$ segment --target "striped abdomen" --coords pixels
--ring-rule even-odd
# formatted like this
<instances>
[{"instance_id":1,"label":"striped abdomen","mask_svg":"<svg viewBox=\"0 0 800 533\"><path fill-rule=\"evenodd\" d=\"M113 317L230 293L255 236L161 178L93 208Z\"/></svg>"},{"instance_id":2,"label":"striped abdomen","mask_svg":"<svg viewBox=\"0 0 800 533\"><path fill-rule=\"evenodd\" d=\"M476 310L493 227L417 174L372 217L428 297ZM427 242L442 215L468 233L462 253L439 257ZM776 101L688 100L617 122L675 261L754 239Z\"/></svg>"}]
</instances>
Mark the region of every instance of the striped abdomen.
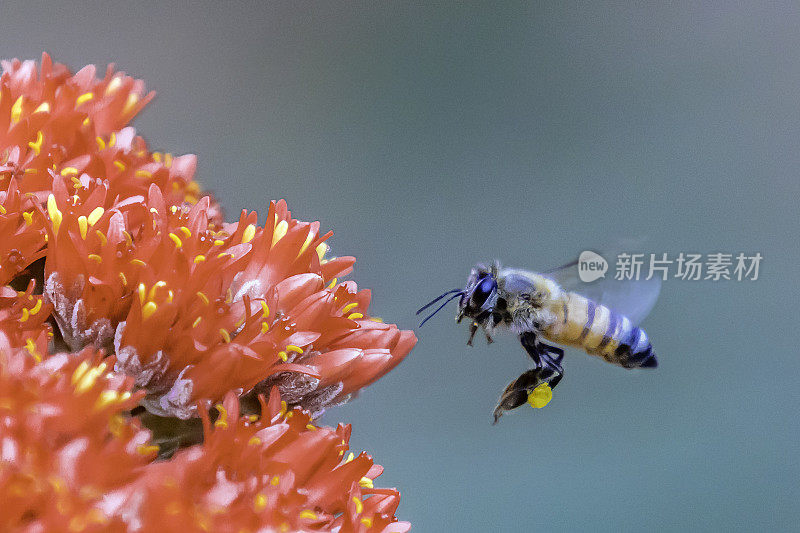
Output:
<instances>
[{"instance_id":1,"label":"striped abdomen","mask_svg":"<svg viewBox=\"0 0 800 533\"><path fill-rule=\"evenodd\" d=\"M560 304L552 309L559 319L542 333L553 342L583 348L588 354L598 356L611 363L628 368L657 366L657 360L647 335L644 330L636 326L626 317L606 307L575 293L564 293Z\"/></svg>"}]
</instances>

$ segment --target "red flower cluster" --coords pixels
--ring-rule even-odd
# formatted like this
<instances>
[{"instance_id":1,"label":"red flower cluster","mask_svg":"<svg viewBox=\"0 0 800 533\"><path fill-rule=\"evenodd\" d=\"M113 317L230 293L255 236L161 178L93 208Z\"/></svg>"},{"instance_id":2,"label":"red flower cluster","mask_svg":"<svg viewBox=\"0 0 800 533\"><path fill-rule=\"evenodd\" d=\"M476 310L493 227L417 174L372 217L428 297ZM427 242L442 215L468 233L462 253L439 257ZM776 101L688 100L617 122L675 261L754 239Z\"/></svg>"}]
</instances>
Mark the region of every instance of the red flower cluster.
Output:
<instances>
[{"instance_id":1,"label":"red flower cluster","mask_svg":"<svg viewBox=\"0 0 800 533\"><path fill-rule=\"evenodd\" d=\"M133 529L164 526L164 518L218 530L225 524L293 530L406 528L393 521L399 493L372 488L370 480L381 470L365 455L339 465L350 430L317 428L309 423L327 407L342 402L395 367L417 342L413 334L368 316L370 292L336 278L351 272L353 257L330 258L320 224L294 220L283 201L270 204L264 225L258 225L256 212L243 212L236 223L224 223L219 206L193 182L196 158L151 152L128 123L154 95L145 93L143 83L109 69L100 79L91 65L74 74L44 54L40 70L33 61L4 61L0 87L0 369L3 379L18 388L0 396L0 499L19 493L21 505L9 524L45 524L53 512L76 518L78 525L117 524ZM171 460L151 465L152 454L136 455L129 444L150 437L136 419L123 414L139 404L158 417L206 420L204 444L177 452ZM93 384L102 377L106 381L97 394L109 400L98 411L76 384ZM34 411L51 422L52 403L60 411L57 431L26 413ZM118 470L109 482L89 459L100 465L114 464ZM76 442L63 461L46 448L67 446ZM45 509L40 503L64 497L71 503ZM28 493L17 477L36 480L35 493ZM218 404L219 419L211 426L207 406ZM239 417L239 400L256 409L246 417ZM231 522L233 509L245 521ZM74 377L90 368L92 378ZM35 462L14 464L21 455ZM25 396L24 388L41 391Z\"/></svg>"}]
</instances>

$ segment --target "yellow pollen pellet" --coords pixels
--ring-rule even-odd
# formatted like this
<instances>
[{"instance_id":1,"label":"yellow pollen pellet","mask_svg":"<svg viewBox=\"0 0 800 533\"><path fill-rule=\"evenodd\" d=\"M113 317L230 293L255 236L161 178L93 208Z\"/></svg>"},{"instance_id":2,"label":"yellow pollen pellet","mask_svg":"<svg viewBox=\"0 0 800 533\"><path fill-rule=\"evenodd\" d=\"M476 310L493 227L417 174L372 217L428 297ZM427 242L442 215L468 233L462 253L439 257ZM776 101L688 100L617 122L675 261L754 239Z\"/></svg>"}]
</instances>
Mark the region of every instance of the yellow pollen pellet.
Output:
<instances>
[{"instance_id":1,"label":"yellow pollen pellet","mask_svg":"<svg viewBox=\"0 0 800 533\"><path fill-rule=\"evenodd\" d=\"M300 354L304 353L303 349L295 345L287 345L285 349L286 349L287 352L293 352L300 353Z\"/></svg>"},{"instance_id":2,"label":"yellow pollen pellet","mask_svg":"<svg viewBox=\"0 0 800 533\"><path fill-rule=\"evenodd\" d=\"M360 479L359 484L362 488L372 489L374 488L373 481L371 478L365 476Z\"/></svg>"},{"instance_id":3,"label":"yellow pollen pellet","mask_svg":"<svg viewBox=\"0 0 800 533\"><path fill-rule=\"evenodd\" d=\"M180 231L184 234L185 238L190 238L192 235L191 231L186 226L183 226L179 227L179 231ZM174 208L177 206L171 206Z\"/></svg>"},{"instance_id":4,"label":"yellow pollen pellet","mask_svg":"<svg viewBox=\"0 0 800 533\"><path fill-rule=\"evenodd\" d=\"M79 172L78 168L72 167L65 167L60 171L60 175L65 177L77 175Z\"/></svg>"},{"instance_id":5,"label":"yellow pollen pellet","mask_svg":"<svg viewBox=\"0 0 800 533\"><path fill-rule=\"evenodd\" d=\"M63 216L60 210L58 209L54 195L50 194L48 197L47 204L48 215L49 215L53 228L54 234L57 236Z\"/></svg>"},{"instance_id":6,"label":"yellow pollen pellet","mask_svg":"<svg viewBox=\"0 0 800 533\"><path fill-rule=\"evenodd\" d=\"M285 220L281 220L276 226L273 232L272 241L272 246L274 246L279 240L285 236L288 230L288 222Z\"/></svg>"},{"instance_id":7,"label":"yellow pollen pellet","mask_svg":"<svg viewBox=\"0 0 800 533\"><path fill-rule=\"evenodd\" d=\"M182 242L180 238L174 233L169 233L169 238L176 244L174 245L178 248L182 248Z\"/></svg>"},{"instance_id":8,"label":"yellow pollen pellet","mask_svg":"<svg viewBox=\"0 0 800 533\"><path fill-rule=\"evenodd\" d=\"M343 314L347 313L353 309L358 306L358 302L353 302L351 303L346 305L342 310L342 314Z\"/></svg>"},{"instance_id":9,"label":"yellow pollen pellet","mask_svg":"<svg viewBox=\"0 0 800 533\"><path fill-rule=\"evenodd\" d=\"M248 445L256 446L262 443L262 440L258 437L255 436L248 440Z\"/></svg>"},{"instance_id":10,"label":"yellow pollen pellet","mask_svg":"<svg viewBox=\"0 0 800 533\"><path fill-rule=\"evenodd\" d=\"M226 343L230 343L231 342L231 338L229 333L226 329L222 328L220 328L219 332L223 339Z\"/></svg>"},{"instance_id":11,"label":"yellow pollen pellet","mask_svg":"<svg viewBox=\"0 0 800 533\"><path fill-rule=\"evenodd\" d=\"M276 486L278 485L280 480L279 476L275 475L270 481L270 483L272 486Z\"/></svg>"},{"instance_id":12,"label":"yellow pollen pellet","mask_svg":"<svg viewBox=\"0 0 800 533\"><path fill-rule=\"evenodd\" d=\"M140 169L136 170L134 174L135 176L136 177L144 179L148 179L152 177L152 173L148 171Z\"/></svg>"},{"instance_id":13,"label":"yellow pollen pellet","mask_svg":"<svg viewBox=\"0 0 800 533\"><path fill-rule=\"evenodd\" d=\"M33 149L36 155L40 154L42 144L44 139L42 131L38 131L37 134L36 141L28 142L28 146Z\"/></svg>"},{"instance_id":14,"label":"yellow pollen pellet","mask_svg":"<svg viewBox=\"0 0 800 533\"><path fill-rule=\"evenodd\" d=\"M265 495L258 493L254 499L254 505L253 505L255 512L261 512L266 508L267 504L267 499Z\"/></svg>"},{"instance_id":15,"label":"yellow pollen pellet","mask_svg":"<svg viewBox=\"0 0 800 533\"><path fill-rule=\"evenodd\" d=\"M195 264L206 261L206 257L204 255L200 254L195 257L193 261Z\"/></svg>"},{"instance_id":16,"label":"yellow pollen pellet","mask_svg":"<svg viewBox=\"0 0 800 533\"><path fill-rule=\"evenodd\" d=\"M139 259L134 259L130 261L131 264L136 265L142 267L146 266L146 263L143 261Z\"/></svg>"},{"instance_id":17,"label":"yellow pollen pellet","mask_svg":"<svg viewBox=\"0 0 800 533\"><path fill-rule=\"evenodd\" d=\"M210 301L209 299L203 292L199 291L196 294L203 302L205 305L209 305Z\"/></svg>"},{"instance_id":18,"label":"yellow pollen pellet","mask_svg":"<svg viewBox=\"0 0 800 533\"><path fill-rule=\"evenodd\" d=\"M542 383L533 390L528 396L527 402L534 408L543 408L552 400L552 390L548 383Z\"/></svg>"},{"instance_id":19,"label":"yellow pollen pellet","mask_svg":"<svg viewBox=\"0 0 800 533\"><path fill-rule=\"evenodd\" d=\"M261 327L261 331L264 335L265 334L269 331L269 324L265 321L263 321Z\"/></svg>"},{"instance_id":20,"label":"yellow pollen pellet","mask_svg":"<svg viewBox=\"0 0 800 533\"><path fill-rule=\"evenodd\" d=\"M106 144L104 140L99 136L97 136L95 140L97 144L99 150L103 151L106 147Z\"/></svg>"},{"instance_id":21,"label":"yellow pollen pellet","mask_svg":"<svg viewBox=\"0 0 800 533\"><path fill-rule=\"evenodd\" d=\"M96 254L90 254L86 257L91 260L97 262L98 264L102 263L102 257Z\"/></svg>"},{"instance_id":22,"label":"yellow pollen pellet","mask_svg":"<svg viewBox=\"0 0 800 533\"><path fill-rule=\"evenodd\" d=\"M142 308L142 316L145 320L152 316L156 312L158 305L151 301L145 304Z\"/></svg>"},{"instance_id":23,"label":"yellow pollen pellet","mask_svg":"<svg viewBox=\"0 0 800 533\"><path fill-rule=\"evenodd\" d=\"M97 207L90 213L87 220L88 220L90 226L94 226L104 214L104 208L100 207Z\"/></svg>"},{"instance_id":24,"label":"yellow pollen pellet","mask_svg":"<svg viewBox=\"0 0 800 533\"><path fill-rule=\"evenodd\" d=\"M242 243L249 243L254 237L256 233L256 228L254 224L249 224L245 229L242 236Z\"/></svg>"},{"instance_id":25,"label":"yellow pollen pellet","mask_svg":"<svg viewBox=\"0 0 800 533\"><path fill-rule=\"evenodd\" d=\"M267 318L269 315L270 311L266 301L262 300L261 303L262 310L262 314L263 318Z\"/></svg>"},{"instance_id":26,"label":"yellow pollen pellet","mask_svg":"<svg viewBox=\"0 0 800 533\"><path fill-rule=\"evenodd\" d=\"M11 122L15 123L19 122L22 112L23 101L24 97L20 95L13 105L11 111Z\"/></svg>"},{"instance_id":27,"label":"yellow pollen pellet","mask_svg":"<svg viewBox=\"0 0 800 533\"><path fill-rule=\"evenodd\" d=\"M80 106L80 105L93 99L94 98L94 94L90 92L80 95L76 100L76 107Z\"/></svg>"},{"instance_id":28,"label":"yellow pollen pellet","mask_svg":"<svg viewBox=\"0 0 800 533\"><path fill-rule=\"evenodd\" d=\"M19 318L19 322L23 323L27 321L29 319L30 313L28 309L23 307L22 311L22 315L20 319Z\"/></svg>"},{"instance_id":29,"label":"yellow pollen pellet","mask_svg":"<svg viewBox=\"0 0 800 533\"><path fill-rule=\"evenodd\" d=\"M86 216L82 215L78 217L78 222L79 230L82 240L86 240L88 229L88 221Z\"/></svg>"},{"instance_id":30,"label":"yellow pollen pellet","mask_svg":"<svg viewBox=\"0 0 800 533\"><path fill-rule=\"evenodd\" d=\"M30 311L31 315L34 315L38 313L41 309L43 305L43 301L42 299L38 299L36 304L34 306Z\"/></svg>"},{"instance_id":31,"label":"yellow pollen pellet","mask_svg":"<svg viewBox=\"0 0 800 533\"><path fill-rule=\"evenodd\" d=\"M32 213L28 212L23 212L22 215L26 225L31 226L33 222L32 217Z\"/></svg>"},{"instance_id":32,"label":"yellow pollen pellet","mask_svg":"<svg viewBox=\"0 0 800 533\"><path fill-rule=\"evenodd\" d=\"M316 513L310 510L304 510L299 513L299 517L302 519L316 520L318 518Z\"/></svg>"},{"instance_id":33,"label":"yellow pollen pellet","mask_svg":"<svg viewBox=\"0 0 800 533\"><path fill-rule=\"evenodd\" d=\"M280 351L278 354L279 358L283 361L286 362L288 359L287 353L284 351Z\"/></svg>"},{"instance_id":34,"label":"yellow pollen pellet","mask_svg":"<svg viewBox=\"0 0 800 533\"><path fill-rule=\"evenodd\" d=\"M352 499L356 506L356 513L359 514L363 512L363 504L361 500L361 499L356 496L353 496Z\"/></svg>"},{"instance_id":35,"label":"yellow pollen pellet","mask_svg":"<svg viewBox=\"0 0 800 533\"><path fill-rule=\"evenodd\" d=\"M35 109L34 114L36 113L45 112L50 112L51 108L49 103L47 102L43 102Z\"/></svg>"},{"instance_id":36,"label":"yellow pollen pellet","mask_svg":"<svg viewBox=\"0 0 800 533\"><path fill-rule=\"evenodd\" d=\"M362 319L364 315L361 313L355 312L357 313L351 313L347 318L351 320Z\"/></svg>"},{"instance_id":37,"label":"yellow pollen pellet","mask_svg":"<svg viewBox=\"0 0 800 533\"><path fill-rule=\"evenodd\" d=\"M107 239L104 233L99 230L95 230L95 233L100 240L101 242L101 246L105 247L107 244Z\"/></svg>"},{"instance_id":38,"label":"yellow pollen pellet","mask_svg":"<svg viewBox=\"0 0 800 533\"><path fill-rule=\"evenodd\" d=\"M225 244L225 241L217 239L212 243L216 246L221 246Z\"/></svg>"},{"instance_id":39,"label":"yellow pollen pellet","mask_svg":"<svg viewBox=\"0 0 800 533\"><path fill-rule=\"evenodd\" d=\"M202 317L198 316L194 321L192 325L193 328L195 328L201 323L202 319Z\"/></svg>"}]
</instances>

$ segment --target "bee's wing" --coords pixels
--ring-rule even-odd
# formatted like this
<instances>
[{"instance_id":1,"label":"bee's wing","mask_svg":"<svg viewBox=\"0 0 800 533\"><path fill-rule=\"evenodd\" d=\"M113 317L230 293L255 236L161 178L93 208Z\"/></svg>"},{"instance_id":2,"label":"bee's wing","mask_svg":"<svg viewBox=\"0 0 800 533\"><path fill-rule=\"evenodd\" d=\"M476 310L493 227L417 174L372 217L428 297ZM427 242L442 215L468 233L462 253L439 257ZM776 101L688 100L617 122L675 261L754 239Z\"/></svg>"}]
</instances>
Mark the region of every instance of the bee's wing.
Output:
<instances>
[{"instance_id":1,"label":"bee's wing","mask_svg":"<svg viewBox=\"0 0 800 533\"><path fill-rule=\"evenodd\" d=\"M627 317L637 326L649 313L657 300L661 286L661 277L657 274L650 279L646 279L648 272L643 268L639 279L625 280L616 280L614 269L616 262L616 253L599 253L608 261L609 268L604 277L591 282L584 282L579 277L577 260L552 270L542 272L543 275L554 280L565 290L578 293Z\"/></svg>"}]
</instances>

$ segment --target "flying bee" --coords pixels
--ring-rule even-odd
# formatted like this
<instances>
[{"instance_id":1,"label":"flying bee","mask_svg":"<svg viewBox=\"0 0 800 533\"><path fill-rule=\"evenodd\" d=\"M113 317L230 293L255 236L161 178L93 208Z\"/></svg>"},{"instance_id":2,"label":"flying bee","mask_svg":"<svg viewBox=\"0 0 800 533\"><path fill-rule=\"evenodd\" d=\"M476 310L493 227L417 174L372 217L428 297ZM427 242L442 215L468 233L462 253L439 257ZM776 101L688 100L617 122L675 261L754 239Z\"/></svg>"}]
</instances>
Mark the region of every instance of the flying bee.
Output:
<instances>
[{"instance_id":1,"label":"flying bee","mask_svg":"<svg viewBox=\"0 0 800 533\"><path fill-rule=\"evenodd\" d=\"M489 266L479 264L471 270L466 287L446 292L419 310L418 314L444 298L450 297L421 322L420 327L453 299L460 298L456 320L470 319L470 334L467 344L471 346L475 334L481 328L490 344L497 332L510 331L517 335L523 347L532 360L535 367L524 372L505 388L494 411L494 424L507 411L529 402L536 407L543 407L549 400L550 390L558 384L563 375L562 361L564 353L562 348L545 343L541 339L565 346L577 347L608 362L627 368L653 368L657 366L656 356L646 333L636 325L649 313L660 291L660 279L619 281L605 278L589 283L579 282L577 261L551 271L540 273L519 269L504 268L496 261ZM581 294L571 291L573 287L579 288Z\"/></svg>"}]
</instances>

